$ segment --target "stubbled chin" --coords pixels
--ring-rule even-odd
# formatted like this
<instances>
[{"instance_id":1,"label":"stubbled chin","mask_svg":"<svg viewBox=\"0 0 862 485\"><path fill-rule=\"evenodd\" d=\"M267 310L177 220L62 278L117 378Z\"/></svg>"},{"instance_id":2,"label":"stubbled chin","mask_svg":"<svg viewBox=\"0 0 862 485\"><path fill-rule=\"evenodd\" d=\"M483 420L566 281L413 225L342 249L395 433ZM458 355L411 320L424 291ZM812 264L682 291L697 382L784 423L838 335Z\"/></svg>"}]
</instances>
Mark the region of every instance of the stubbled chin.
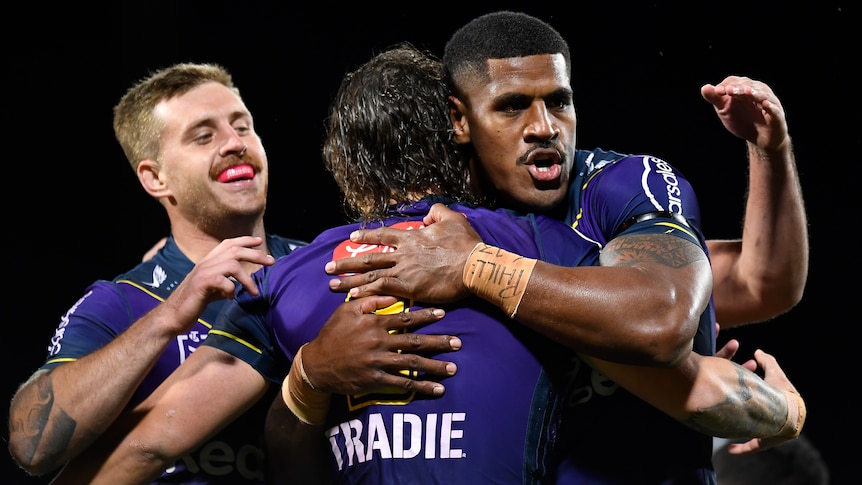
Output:
<instances>
[{"instance_id":1,"label":"stubbled chin","mask_svg":"<svg viewBox=\"0 0 862 485\"><path fill-rule=\"evenodd\" d=\"M556 180L561 176L562 168L558 163L547 167L539 167L535 165L529 165L528 168L529 172L534 179L541 182L551 182Z\"/></svg>"},{"instance_id":2,"label":"stubbled chin","mask_svg":"<svg viewBox=\"0 0 862 485\"><path fill-rule=\"evenodd\" d=\"M519 186L518 190L514 192L509 192L505 196L501 197L499 202L502 207L507 207L525 212L546 213L557 210L562 204L567 192L566 187L560 184L559 179L552 182L542 182L534 181L534 183L527 186Z\"/></svg>"}]
</instances>

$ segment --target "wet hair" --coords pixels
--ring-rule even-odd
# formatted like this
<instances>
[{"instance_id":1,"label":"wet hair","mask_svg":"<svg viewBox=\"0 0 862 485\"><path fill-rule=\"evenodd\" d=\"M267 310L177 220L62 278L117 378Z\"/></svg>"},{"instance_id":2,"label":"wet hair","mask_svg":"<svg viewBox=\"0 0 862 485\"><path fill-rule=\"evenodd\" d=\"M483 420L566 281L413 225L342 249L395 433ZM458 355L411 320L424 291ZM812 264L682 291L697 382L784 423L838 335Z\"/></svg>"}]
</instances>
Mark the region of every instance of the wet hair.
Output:
<instances>
[{"instance_id":1,"label":"wet hair","mask_svg":"<svg viewBox=\"0 0 862 485\"><path fill-rule=\"evenodd\" d=\"M456 97L464 94L459 87L464 85L468 78L478 74L483 82L489 80L487 60L546 54L562 54L565 60L567 71L571 76L571 64L569 47L562 35L549 24L537 18L521 12L499 11L477 17L456 31L445 46L443 58L446 79Z\"/></svg>"},{"instance_id":2,"label":"wet hair","mask_svg":"<svg viewBox=\"0 0 862 485\"><path fill-rule=\"evenodd\" d=\"M467 162L452 139L452 131L448 116L447 88L439 59L408 44L399 44L379 54L344 77L329 111L323 153L325 166L341 189L345 211L366 221L382 219L388 215L391 201L408 204L427 194L437 194L472 203L472 194L467 179Z\"/></svg>"},{"instance_id":3,"label":"wet hair","mask_svg":"<svg viewBox=\"0 0 862 485\"><path fill-rule=\"evenodd\" d=\"M160 150L160 137L164 127L154 115L154 109L160 102L186 93L194 88L209 82L217 82L232 90L239 96L239 90L234 86L230 73L220 65L203 63L180 63L161 69L138 81L130 87L114 107L113 127L116 137L133 169L136 170L140 162L145 159L157 160Z\"/></svg>"}]
</instances>

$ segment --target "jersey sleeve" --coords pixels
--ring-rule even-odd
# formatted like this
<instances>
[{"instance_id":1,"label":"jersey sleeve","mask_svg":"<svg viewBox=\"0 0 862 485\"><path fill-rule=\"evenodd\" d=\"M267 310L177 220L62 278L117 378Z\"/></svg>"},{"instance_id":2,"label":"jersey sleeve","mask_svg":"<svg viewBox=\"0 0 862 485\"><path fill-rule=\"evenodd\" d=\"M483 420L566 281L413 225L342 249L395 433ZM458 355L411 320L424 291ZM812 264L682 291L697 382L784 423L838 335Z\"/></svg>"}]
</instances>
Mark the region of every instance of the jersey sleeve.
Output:
<instances>
[{"instance_id":1,"label":"jersey sleeve","mask_svg":"<svg viewBox=\"0 0 862 485\"><path fill-rule=\"evenodd\" d=\"M694 191L686 178L667 162L655 157L638 155L624 157L595 171L585 182L581 196L581 211L573 227L588 238L599 242L602 246L615 237L623 233L665 233L685 238L702 245L700 233L700 209Z\"/></svg>"},{"instance_id":2,"label":"jersey sleeve","mask_svg":"<svg viewBox=\"0 0 862 485\"><path fill-rule=\"evenodd\" d=\"M55 331L48 346L47 358L41 369L49 369L61 364L79 359L104 346L118 336L129 324L131 315L128 303L123 293L111 282L100 280L89 286L82 297L66 311Z\"/></svg>"},{"instance_id":3,"label":"jersey sleeve","mask_svg":"<svg viewBox=\"0 0 862 485\"><path fill-rule=\"evenodd\" d=\"M268 324L268 313L271 306L269 293L266 289L265 282L269 267L264 267L253 275L260 292L258 296L251 295L244 287L238 289L235 299L226 303L213 324L203 344L220 349L249 364L268 380L280 383L289 369L289 363L280 351Z\"/></svg>"}]
</instances>

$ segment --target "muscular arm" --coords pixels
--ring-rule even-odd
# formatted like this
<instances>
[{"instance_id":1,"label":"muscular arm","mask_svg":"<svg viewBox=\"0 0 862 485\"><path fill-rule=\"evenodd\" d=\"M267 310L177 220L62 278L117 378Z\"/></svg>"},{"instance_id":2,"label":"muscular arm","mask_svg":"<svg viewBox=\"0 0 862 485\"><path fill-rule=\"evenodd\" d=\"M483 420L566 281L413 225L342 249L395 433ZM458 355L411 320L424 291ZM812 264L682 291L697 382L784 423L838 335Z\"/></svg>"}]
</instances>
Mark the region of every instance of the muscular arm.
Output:
<instances>
[{"instance_id":1,"label":"muscular arm","mask_svg":"<svg viewBox=\"0 0 862 485\"><path fill-rule=\"evenodd\" d=\"M107 429L127 404L139 384L173 338L194 323L208 303L217 299L233 297L235 283L226 277L231 276L257 291L249 274L242 269L241 261L270 265L273 258L254 248L261 243L261 238L241 237L223 242L196 265L183 282L167 299L136 322L115 339L100 349L76 361L62 365L51 371L38 371L19 388L10 405L9 434L9 451L21 467L33 474L41 475L55 469L82 451Z\"/></svg>"},{"instance_id":2,"label":"muscular arm","mask_svg":"<svg viewBox=\"0 0 862 485\"><path fill-rule=\"evenodd\" d=\"M198 348L154 393L110 428L110 434L73 461L62 473L63 481L57 481L55 485L85 481L125 483L129 480L151 480L180 456L195 448L204 440L232 421L256 401L268 387L267 381L252 367L220 350L205 345ZM308 366L319 386L347 392L367 392L386 384L409 388L421 393L440 394L444 388L433 379L414 380L398 375L396 369L419 369L431 375L452 375L455 371L454 364L420 356L424 352L439 352L457 350L461 341L455 337L388 331L415 328L438 320L444 316L441 310L427 309L376 318L364 314L393 303L397 299L390 297L374 297L345 303L339 306L312 342L303 347L311 357L307 362L314 363L314 349L320 349L316 366ZM301 447L294 453L303 456L309 449ZM94 463L106 463L97 468ZM416 354L402 353L402 349Z\"/></svg>"},{"instance_id":3,"label":"muscular arm","mask_svg":"<svg viewBox=\"0 0 862 485\"><path fill-rule=\"evenodd\" d=\"M774 358L759 349L754 355L764 371L764 378L726 358L700 355L692 352L676 366L668 368L633 366L609 362L583 356L593 367L627 390L691 428L709 435L730 438L752 438L749 442L737 445L732 453L744 453L769 448L799 436L806 416L804 403Z\"/></svg>"},{"instance_id":4,"label":"muscular arm","mask_svg":"<svg viewBox=\"0 0 862 485\"><path fill-rule=\"evenodd\" d=\"M767 85L747 78L730 76L717 86L705 85L702 89L702 96L713 105L720 120L731 133L747 141L749 157L749 186L742 240L708 240L713 276L713 289L717 318L723 328L769 319L790 309L800 300L807 277L808 261L808 240L807 221L790 138L782 105ZM464 261L467 253L480 238L468 238L461 229L449 224L436 235L425 233L426 238L412 246L389 229L362 231L356 240L372 243L379 241L402 250L412 251L410 255L368 255L358 259L339 261L327 270L332 274L373 271L332 284L332 289L341 290L364 283L357 296L381 291L370 283L380 278L380 286L399 296L417 295L420 288L433 304L465 297L467 293L463 286L454 286L450 289L432 285L434 279L417 277L418 272L425 269L439 280L455 282L458 264L446 267L444 261ZM420 261L414 268L398 267L398 261Z\"/></svg>"},{"instance_id":5,"label":"muscular arm","mask_svg":"<svg viewBox=\"0 0 862 485\"><path fill-rule=\"evenodd\" d=\"M102 438L67 465L52 484L61 485L84 483L90 484L147 483L156 478L179 457L192 450L244 412L264 394L270 384L252 367L222 351L209 346L201 346L166 380L142 403L116 421Z\"/></svg>"},{"instance_id":6,"label":"muscular arm","mask_svg":"<svg viewBox=\"0 0 862 485\"><path fill-rule=\"evenodd\" d=\"M651 365L670 365L687 353L696 330L698 317L707 305L711 287L709 262L701 249L692 243L670 235L632 235L618 237L607 244L601 255L601 267L564 267L538 262L523 295L516 319L521 323L576 350L608 360ZM343 291L358 285L350 291L355 296L384 293L431 302L453 301L469 294L462 277L464 265L479 238L461 214L437 203L426 218L427 226L420 231L401 231L387 228L356 232L355 239L374 244L384 244L398 248L393 252L371 254L331 262L326 269L332 274L367 271L368 267L381 268L363 274L335 279L330 284L331 288Z\"/></svg>"},{"instance_id":7,"label":"muscular arm","mask_svg":"<svg viewBox=\"0 0 862 485\"><path fill-rule=\"evenodd\" d=\"M578 351L619 362L661 365L670 365L689 352L700 315L707 305L711 288L709 264L701 248L690 242L673 236L661 235L632 235L615 238L601 251L601 266L561 267L539 261L527 286L516 317L519 322Z\"/></svg>"},{"instance_id":8,"label":"muscular arm","mask_svg":"<svg viewBox=\"0 0 862 485\"><path fill-rule=\"evenodd\" d=\"M717 85L704 85L701 90L703 98L712 104L720 120L729 132L747 141L749 164L749 182L742 240L707 240L714 276L714 297L717 319L725 329L742 324L763 321L785 312L797 304L801 298L807 278L809 246L806 214L783 106L766 84L743 77L730 76Z\"/></svg>"},{"instance_id":9,"label":"muscular arm","mask_svg":"<svg viewBox=\"0 0 862 485\"><path fill-rule=\"evenodd\" d=\"M10 452L17 462L31 474L41 475L57 468L91 444L118 416L147 372L173 336L157 323L162 318L151 314L141 320L105 347L77 361L63 365L51 371L38 371L16 392L10 408Z\"/></svg>"}]
</instances>

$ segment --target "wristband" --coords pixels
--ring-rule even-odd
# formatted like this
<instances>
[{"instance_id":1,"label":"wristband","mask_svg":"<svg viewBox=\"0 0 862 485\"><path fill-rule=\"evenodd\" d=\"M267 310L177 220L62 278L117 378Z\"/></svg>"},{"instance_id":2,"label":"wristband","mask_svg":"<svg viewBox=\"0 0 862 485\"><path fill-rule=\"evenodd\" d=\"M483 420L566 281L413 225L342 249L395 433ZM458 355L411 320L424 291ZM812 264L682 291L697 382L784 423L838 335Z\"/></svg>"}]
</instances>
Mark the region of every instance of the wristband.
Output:
<instances>
[{"instance_id":1,"label":"wristband","mask_svg":"<svg viewBox=\"0 0 862 485\"><path fill-rule=\"evenodd\" d=\"M471 292L503 309L510 318L515 318L529 280L538 260L521 256L480 242L473 249L468 258L463 271L463 281L465 285Z\"/></svg>"},{"instance_id":2,"label":"wristband","mask_svg":"<svg viewBox=\"0 0 862 485\"><path fill-rule=\"evenodd\" d=\"M300 421L310 425L321 425L325 422L325 418L329 408L331 397L330 393L322 392L315 389L308 378L303 368L301 356L303 345L297 353L293 361L289 372L282 385L282 397L288 407Z\"/></svg>"},{"instance_id":3,"label":"wristband","mask_svg":"<svg viewBox=\"0 0 862 485\"><path fill-rule=\"evenodd\" d=\"M807 413L806 407L804 401L798 393L793 391L783 391L787 400L788 413L787 418L785 423L779 431L777 436L788 436L792 439L798 438L801 432ZM795 399L797 407L792 407L791 404Z\"/></svg>"}]
</instances>

